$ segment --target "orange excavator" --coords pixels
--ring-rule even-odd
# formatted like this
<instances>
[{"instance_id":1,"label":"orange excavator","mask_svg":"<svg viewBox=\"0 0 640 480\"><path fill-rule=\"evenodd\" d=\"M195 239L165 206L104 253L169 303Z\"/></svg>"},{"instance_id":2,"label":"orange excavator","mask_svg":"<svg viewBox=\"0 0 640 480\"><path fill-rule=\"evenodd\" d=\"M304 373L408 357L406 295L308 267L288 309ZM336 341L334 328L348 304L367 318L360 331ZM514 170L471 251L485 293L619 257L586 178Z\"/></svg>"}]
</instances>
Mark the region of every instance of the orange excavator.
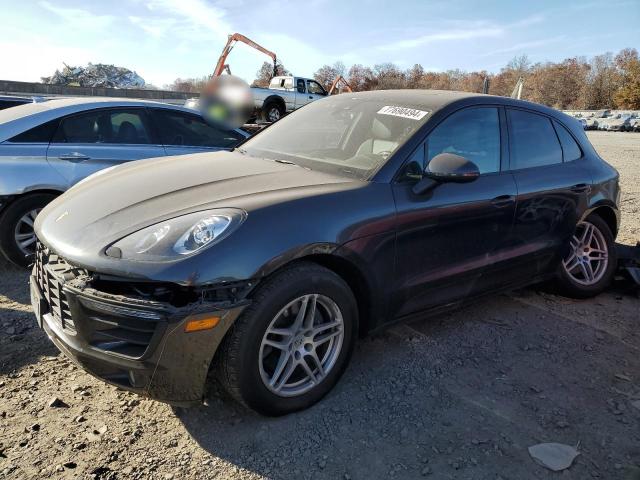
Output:
<instances>
[{"instance_id":1,"label":"orange excavator","mask_svg":"<svg viewBox=\"0 0 640 480\"><path fill-rule=\"evenodd\" d=\"M339 77L336 77L331 86L329 90L328 95L332 95L335 91L336 94L339 87L338 86L340 83L342 87L342 90L349 92L353 91L346 79L341 75L337 76Z\"/></svg>"},{"instance_id":2,"label":"orange excavator","mask_svg":"<svg viewBox=\"0 0 640 480\"><path fill-rule=\"evenodd\" d=\"M255 49L271 57L273 61L273 76L277 76L277 58L275 53L270 51L243 35L238 33L228 36L228 40L217 62L213 75L215 77L222 75L225 71L229 74L231 74L229 65L225 63L229 54L233 48L235 44L239 41L246 44Z\"/></svg>"}]
</instances>

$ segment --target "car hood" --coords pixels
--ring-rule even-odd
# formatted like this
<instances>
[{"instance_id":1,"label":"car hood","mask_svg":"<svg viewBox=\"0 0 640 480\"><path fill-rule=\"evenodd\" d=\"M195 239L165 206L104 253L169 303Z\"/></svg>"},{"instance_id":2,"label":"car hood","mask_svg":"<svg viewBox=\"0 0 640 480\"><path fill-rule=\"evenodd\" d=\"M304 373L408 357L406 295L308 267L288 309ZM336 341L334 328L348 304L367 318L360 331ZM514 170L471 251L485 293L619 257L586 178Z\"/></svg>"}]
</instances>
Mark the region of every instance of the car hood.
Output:
<instances>
[{"instance_id":1,"label":"car hood","mask_svg":"<svg viewBox=\"0 0 640 480\"><path fill-rule=\"evenodd\" d=\"M91 265L91 257L101 253L106 246L123 237L146 226L188 213L214 208L229 207L242 208L249 211L292 198L329 192L338 189L349 188L348 184L359 183L346 178L308 170L301 167L248 156L235 152L216 152L141 160L123 165L105 172L99 172L81 182L49 204L38 217L35 226L36 232L41 241L66 258L74 259L82 265Z\"/></svg>"}]
</instances>

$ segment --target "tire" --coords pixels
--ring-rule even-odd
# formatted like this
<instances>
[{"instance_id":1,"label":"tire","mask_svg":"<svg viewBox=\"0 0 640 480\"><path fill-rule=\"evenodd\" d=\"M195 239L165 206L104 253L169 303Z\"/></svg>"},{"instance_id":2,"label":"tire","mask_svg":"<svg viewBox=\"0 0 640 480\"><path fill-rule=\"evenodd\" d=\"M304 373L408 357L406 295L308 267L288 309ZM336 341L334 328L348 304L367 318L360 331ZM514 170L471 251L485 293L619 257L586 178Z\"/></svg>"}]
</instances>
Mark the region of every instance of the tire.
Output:
<instances>
[{"instance_id":1,"label":"tire","mask_svg":"<svg viewBox=\"0 0 640 480\"><path fill-rule=\"evenodd\" d=\"M273 122L277 121L284 116L285 112L283 107L278 103L274 102L270 102L263 106L263 114L264 120L269 122Z\"/></svg>"},{"instance_id":2,"label":"tire","mask_svg":"<svg viewBox=\"0 0 640 480\"><path fill-rule=\"evenodd\" d=\"M617 265L617 257L614 242L614 237L607 223L597 214L593 214L578 224L572 243L571 250L565 259L560 263L556 285L559 293L569 297L581 299L593 297L606 289L610 284L614 276ZM606 244L600 249L606 252L606 264L601 268L596 260L589 261L588 271L595 274L591 281L585 276L585 272L579 264L579 256L573 256L576 234L579 238L589 225L595 229L596 243L591 242L590 247L602 243ZM597 252L589 252L589 258L599 258L601 254ZM578 260L578 267L571 269L570 267ZM568 272L568 267L572 272Z\"/></svg>"},{"instance_id":3,"label":"tire","mask_svg":"<svg viewBox=\"0 0 640 480\"><path fill-rule=\"evenodd\" d=\"M264 282L252 297L252 302L237 320L225 337L221 345L215 367L218 380L234 399L263 415L280 416L307 408L319 401L334 387L346 368L353 350L358 330L358 314L356 300L348 285L335 273L314 263L300 262L284 269ZM265 333L273 328L273 322L283 320L295 322L298 317L294 307L284 308L306 296L316 296L316 308L308 318L313 318L311 325L321 324L324 319L331 318L323 302L335 305L342 317L342 333L324 330L334 336L311 353L303 353L302 359L294 360L294 356L311 344L302 344L293 336L283 336L280 343L290 345L282 349L273 348L264 343L268 334L273 341L275 333ZM279 384L268 386L269 379L274 379L281 360L284 365L296 365L278 393L274 391ZM326 373L313 365L312 354L316 358L333 359L331 364L325 363ZM310 378L301 364L303 360L309 365L318 377L317 383ZM299 378L307 375L307 382L295 387L287 387ZM271 360L275 366L270 376L266 363ZM288 366L284 366L279 379L285 379ZM329 343L325 355L319 350ZM322 335L316 334L315 339L320 339ZM295 388L302 390L295 394ZM323 328L316 326L308 328Z\"/></svg>"},{"instance_id":4,"label":"tire","mask_svg":"<svg viewBox=\"0 0 640 480\"><path fill-rule=\"evenodd\" d=\"M26 223L21 221L25 216L29 222L34 219L36 215L30 215L31 212L38 212L56 197L54 194L39 193L41 194L32 194L18 198L7 206L0 219L0 250L5 257L14 264L25 268L29 266L33 260L33 254L35 247L35 234L33 234L33 239L24 239L34 241L24 248L20 247L16 235L25 235L31 231Z\"/></svg>"}]
</instances>

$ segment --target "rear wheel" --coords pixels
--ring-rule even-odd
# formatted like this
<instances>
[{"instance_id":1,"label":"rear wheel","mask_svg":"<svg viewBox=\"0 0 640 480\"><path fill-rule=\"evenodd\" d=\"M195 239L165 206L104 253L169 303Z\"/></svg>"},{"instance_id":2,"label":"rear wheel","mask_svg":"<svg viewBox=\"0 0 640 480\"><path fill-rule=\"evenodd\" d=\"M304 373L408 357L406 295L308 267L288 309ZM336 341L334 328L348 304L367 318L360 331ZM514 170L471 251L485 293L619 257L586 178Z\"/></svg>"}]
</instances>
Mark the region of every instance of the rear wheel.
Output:
<instances>
[{"instance_id":1,"label":"rear wheel","mask_svg":"<svg viewBox=\"0 0 640 480\"><path fill-rule=\"evenodd\" d=\"M262 414L275 416L289 413L309 407L318 401L331 390L346 368L355 342L357 329L357 309L354 297L347 284L333 272L315 264L301 263L284 270L265 282L252 299L252 303L243 313L226 336L221 346L218 368L218 378L229 393L240 402Z\"/></svg>"},{"instance_id":2,"label":"rear wheel","mask_svg":"<svg viewBox=\"0 0 640 480\"><path fill-rule=\"evenodd\" d=\"M9 261L21 267L26 267L32 262L36 244L36 238L34 230L34 222L37 216L44 207L55 198L54 194L32 194L19 198L9 205L0 218L0 250Z\"/></svg>"},{"instance_id":3,"label":"rear wheel","mask_svg":"<svg viewBox=\"0 0 640 480\"><path fill-rule=\"evenodd\" d=\"M561 293L577 298L587 298L599 294L610 284L615 273L617 259L614 244L613 234L605 221L597 215L592 215L578 224L570 242L570 251L560 264L558 285Z\"/></svg>"}]
</instances>

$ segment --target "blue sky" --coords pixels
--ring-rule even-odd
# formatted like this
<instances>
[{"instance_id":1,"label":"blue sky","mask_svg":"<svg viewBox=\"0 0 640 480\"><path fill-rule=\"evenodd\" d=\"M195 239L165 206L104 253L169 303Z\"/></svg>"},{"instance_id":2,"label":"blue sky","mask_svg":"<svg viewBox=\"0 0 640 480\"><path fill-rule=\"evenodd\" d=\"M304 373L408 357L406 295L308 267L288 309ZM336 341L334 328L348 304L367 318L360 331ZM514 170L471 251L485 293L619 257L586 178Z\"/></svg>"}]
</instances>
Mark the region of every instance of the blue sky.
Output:
<instances>
[{"instance_id":1,"label":"blue sky","mask_svg":"<svg viewBox=\"0 0 640 480\"><path fill-rule=\"evenodd\" d=\"M179 77L198 77L211 73L228 33L240 32L277 53L286 66L297 75L311 75L319 66L339 60L347 65L392 62L405 69L418 62L430 70L463 69L497 71L515 55L527 54L532 61L560 60L572 56L590 56L627 47L640 48L640 0L578 1L511 1L343 0L339 1L321 0L289 1L285 0L115 0L101 2L84 0L0 0L2 23L0 30L0 79L38 81L40 76L49 75L63 64L112 63L135 70L148 82L161 86ZM263 61L268 58L239 43L228 59L233 72L250 82Z\"/></svg>"}]
</instances>

